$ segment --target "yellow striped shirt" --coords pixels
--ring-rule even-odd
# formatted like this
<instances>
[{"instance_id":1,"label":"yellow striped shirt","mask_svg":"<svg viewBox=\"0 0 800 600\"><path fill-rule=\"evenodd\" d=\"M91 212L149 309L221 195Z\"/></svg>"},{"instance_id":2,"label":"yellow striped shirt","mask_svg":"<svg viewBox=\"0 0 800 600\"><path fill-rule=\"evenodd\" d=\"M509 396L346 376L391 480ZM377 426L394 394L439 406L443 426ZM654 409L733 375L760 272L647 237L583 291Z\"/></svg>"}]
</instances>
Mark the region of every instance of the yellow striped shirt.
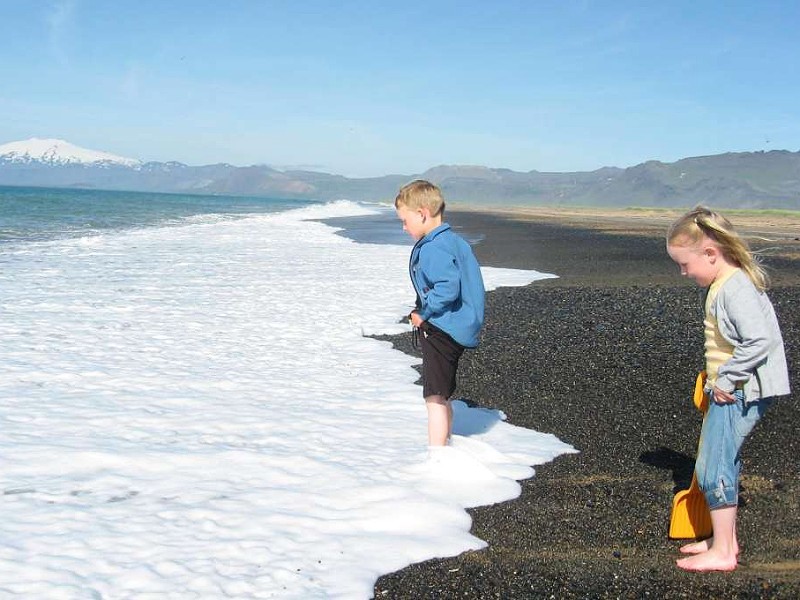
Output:
<instances>
[{"instance_id":1,"label":"yellow striped shirt","mask_svg":"<svg viewBox=\"0 0 800 600\"><path fill-rule=\"evenodd\" d=\"M704 323L706 370L709 386L715 385L719 368L733 356L734 347L720 333L716 319L711 313L711 308L718 293L723 284L739 269L735 269L715 280L709 288L705 303L705 316Z\"/></svg>"}]
</instances>

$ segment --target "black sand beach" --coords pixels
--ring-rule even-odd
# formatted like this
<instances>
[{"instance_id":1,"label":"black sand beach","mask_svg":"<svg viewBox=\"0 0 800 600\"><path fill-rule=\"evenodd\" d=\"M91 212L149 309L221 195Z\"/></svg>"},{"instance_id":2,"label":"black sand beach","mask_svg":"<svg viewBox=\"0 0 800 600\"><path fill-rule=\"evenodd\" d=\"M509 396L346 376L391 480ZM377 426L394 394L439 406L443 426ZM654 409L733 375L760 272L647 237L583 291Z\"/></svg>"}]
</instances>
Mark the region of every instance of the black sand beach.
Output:
<instances>
[{"instance_id":1,"label":"black sand beach","mask_svg":"<svg viewBox=\"0 0 800 600\"><path fill-rule=\"evenodd\" d=\"M701 291L681 277L664 252L663 229L632 224L626 234L607 234L587 224L559 224L557 220L515 220L509 215L448 211L448 221L468 234L486 236L474 249L483 265L532 269L559 274L560 278L489 293L482 346L463 357L457 394L478 405L502 409L512 424L552 433L581 451L538 467L517 500L471 510L474 534L490 543L487 549L414 565L378 579L374 597L395 599L506 598L800 598L800 410L798 403L800 351L800 261L786 256L797 249L797 240L790 237L780 243L760 239L753 247L772 248L765 263L774 270L771 297L781 321L795 393L777 404L745 443L738 529L742 551L739 568L733 573L692 574L674 567L681 541L667 539L672 494L689 486L701 418L689 400L695 374L702 366ZM411 354L409 336L390 338L398 347Z\"/></svg>"}]
</instances>

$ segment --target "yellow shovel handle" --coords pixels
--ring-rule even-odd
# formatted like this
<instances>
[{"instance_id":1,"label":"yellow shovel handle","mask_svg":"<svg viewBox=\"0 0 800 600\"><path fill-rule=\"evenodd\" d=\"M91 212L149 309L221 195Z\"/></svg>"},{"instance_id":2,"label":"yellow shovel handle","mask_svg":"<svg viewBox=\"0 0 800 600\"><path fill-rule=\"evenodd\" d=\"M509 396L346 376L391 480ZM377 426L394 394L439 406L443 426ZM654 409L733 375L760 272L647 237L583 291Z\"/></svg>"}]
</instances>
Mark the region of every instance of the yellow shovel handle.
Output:
<instances>
[{"instance_id":1,"label":"yellow shovel handle","mask_svg":"<svg viewBox=\"0 0 800 600\"><path fill-rule=\"evenodd\" d=\"M709 398L705 391L706 375L705 370L699 372L696 379L693 400L695 407L699 410L704 413L708 410L708 406Z\"/></svg>"}]
</instances>

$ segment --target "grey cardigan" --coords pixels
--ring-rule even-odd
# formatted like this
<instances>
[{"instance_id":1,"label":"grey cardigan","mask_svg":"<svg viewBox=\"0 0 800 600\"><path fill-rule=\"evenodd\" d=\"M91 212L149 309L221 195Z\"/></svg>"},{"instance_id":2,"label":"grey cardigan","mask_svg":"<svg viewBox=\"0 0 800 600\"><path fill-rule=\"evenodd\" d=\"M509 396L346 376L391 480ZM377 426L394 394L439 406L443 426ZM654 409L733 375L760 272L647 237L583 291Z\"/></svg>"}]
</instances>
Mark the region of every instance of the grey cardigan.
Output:
<instances>
[{"instance_id":1,"label":"grey cardigan","mask_svg":"<svg viewBox=\"0 0 800 600\"><path fill-rule=\"evenodd\" d=\"M745 272L739 269L722 286L709 312L716 318L719 331L726 340L734 346L733 357L719 367L716 386L725 391L732 392L738 384L743 385L746 401L750 402L765 398L790 394L788 371L782 336L773 306L765 293L759 292Z\"/></svg>"}]
</instances>

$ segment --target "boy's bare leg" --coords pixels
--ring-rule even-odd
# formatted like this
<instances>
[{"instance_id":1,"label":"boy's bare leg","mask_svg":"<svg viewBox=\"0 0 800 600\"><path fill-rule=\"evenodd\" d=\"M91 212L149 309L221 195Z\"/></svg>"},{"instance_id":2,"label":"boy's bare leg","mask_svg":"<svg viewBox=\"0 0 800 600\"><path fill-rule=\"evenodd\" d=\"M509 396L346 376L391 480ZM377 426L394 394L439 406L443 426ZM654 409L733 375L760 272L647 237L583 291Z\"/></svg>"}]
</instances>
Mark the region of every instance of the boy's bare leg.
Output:
<instances>
[{"instance_id":1,"label":"boy's bare leg","mask_svg":"<svg viewBox=\"0 0 800 600\"><path fill-rule=\"evenodd\" d=\"M737 565L737 552L738 548L736 540L735 529L737 506L728 506L723 508L719 508L711 511L711 517L714 536L707 550L678 560L676 565L684 570L695 571L733 571Z\"/></svg>"},{"instance_id":2,"label":"boy's bare leg","mask_svg":"<svg viewBox=\"0 0 800 600\"><path fill-rule=\"evenodd\" d=\"M425 397L426 406L428 415L428 434L430 446L445 446L448 440L452 424L452 409L448 400L442 396L438 395Z\"/></svg>"},{"instance_id":3,"label":"boy's bare leg","mask_svg":"<svg viewBox=\"0 0 800 600\"><path fill-rule=\"evenodd\" d=\"M448 442L452 437L453 425L453 411L452 402L449 400L446 401L448 413L448 433L447 438Z\"/></svg>"}]
</instances>

